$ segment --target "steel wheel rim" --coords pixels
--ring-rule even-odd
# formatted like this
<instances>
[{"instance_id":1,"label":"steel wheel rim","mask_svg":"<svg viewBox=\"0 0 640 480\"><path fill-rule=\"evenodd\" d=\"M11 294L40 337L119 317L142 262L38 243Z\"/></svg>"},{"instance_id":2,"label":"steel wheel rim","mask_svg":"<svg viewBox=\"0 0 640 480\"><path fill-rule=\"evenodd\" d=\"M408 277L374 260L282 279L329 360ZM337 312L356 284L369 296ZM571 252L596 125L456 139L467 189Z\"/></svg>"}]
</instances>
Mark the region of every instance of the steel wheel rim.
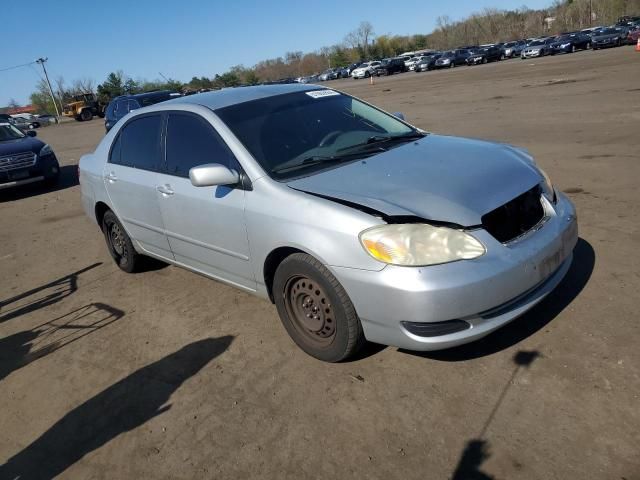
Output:
<instances>
[{"instance_id":1,"label":"steel wheel rim","mask_svg":"<svg viewBox=\"0 0 640 480\"><path fill-rule=\"evenodd\" d=\"M301 275L292 277L287 281L284 291L285 308L292 325L302 336L306 342L319 346L327 346L332 343L336 335L336 321L332 305L328 296L319 283Z\"/></svg>"},{"instance_id":2,"label":"steel wheel rim","mask_svg":"<svg viewBox=\"0 0 640 480\"><path fill-rule=\"evenodd\" d=\"M118 256L123 257L126 255L126 243L124 239L124 234L118 224L112 223L109 227L109 238L111 246L113 250Z\"/></svg>"}]
</instances>

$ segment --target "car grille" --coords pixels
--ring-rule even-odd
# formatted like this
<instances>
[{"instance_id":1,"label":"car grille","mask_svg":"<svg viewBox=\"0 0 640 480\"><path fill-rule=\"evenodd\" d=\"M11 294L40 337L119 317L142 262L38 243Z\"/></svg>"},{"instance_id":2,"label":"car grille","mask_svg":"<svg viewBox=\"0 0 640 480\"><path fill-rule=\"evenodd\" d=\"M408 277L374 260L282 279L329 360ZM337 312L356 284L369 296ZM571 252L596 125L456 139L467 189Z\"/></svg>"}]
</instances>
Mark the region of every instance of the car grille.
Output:
<instances>
[{"instance_id":1,"label":"car grille","mask_svg":"<svg viewBox=\"0 0 640 480\"><path fill-rule=\"evenodd\" d=\"M543 220L544 216L544 209L541 200L541 187L538 185L533 188L494 210L482 216L482 225L494 238L503 243L508 242L522 235L530 230Z\"/></svg>"},{"instance_id":2,"label":"car grille","mask_svg":"<svg viewBox=\"0 0 640 480\"><path fill-rule=\"evenodd\" d=\"M36 161L36 155L32 152L24 152L15 154L2 156L0 158L0 172L4 172L21 168L30 167L34 165Z\"/></svg>"}]
</instances>

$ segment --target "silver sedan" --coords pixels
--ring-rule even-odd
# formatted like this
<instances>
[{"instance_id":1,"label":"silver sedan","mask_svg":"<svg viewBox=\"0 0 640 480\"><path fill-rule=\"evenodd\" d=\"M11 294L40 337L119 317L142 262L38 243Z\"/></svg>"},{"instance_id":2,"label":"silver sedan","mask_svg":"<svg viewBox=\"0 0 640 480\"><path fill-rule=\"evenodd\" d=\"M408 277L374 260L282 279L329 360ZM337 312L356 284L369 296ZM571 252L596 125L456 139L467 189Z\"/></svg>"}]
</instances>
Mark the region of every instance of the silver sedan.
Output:
<instances>
[{"instance_id":1,"label":"silver sedan","mask_svg":"<svg viewBox=\"0 0 640 480\"><path fill-rule=\"evenodd\" d=\"M94 153L83 156L79 164L83 207L104 233L109 251L121 270L135 272L147 256L175 264L273 301L288 335L307 353L325 361L340 361L354 354L367 340L414 350L437 350L479 339L531 309L557 285L569 268L577 238L576 210L525 151L508 145L431 134L409 125L400 114L392 115L344 93L311 85L275 85L229 89L180 98L131 112L107 134Z\"/></svg>"}]
</instances>

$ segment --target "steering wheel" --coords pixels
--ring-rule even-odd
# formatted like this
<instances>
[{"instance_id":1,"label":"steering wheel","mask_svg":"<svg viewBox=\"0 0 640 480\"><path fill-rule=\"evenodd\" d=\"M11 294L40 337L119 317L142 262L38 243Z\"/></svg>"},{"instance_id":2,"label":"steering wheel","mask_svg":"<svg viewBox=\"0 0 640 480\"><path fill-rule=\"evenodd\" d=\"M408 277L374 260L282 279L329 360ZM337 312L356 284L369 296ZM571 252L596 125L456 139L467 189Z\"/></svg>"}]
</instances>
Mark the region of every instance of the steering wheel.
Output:
<instances>
[{"instance_id":1,"label":"steering wheel","mask_svg":"<svg viewBox=\"0 0 640 480\"><path fill-rule=\"evenodd\" d=\"M342 131L332 131L323 137L318 146L323 147L328 144L331 143L335 142L338 136L342 135Z\"/></svg>"}]
</instances>

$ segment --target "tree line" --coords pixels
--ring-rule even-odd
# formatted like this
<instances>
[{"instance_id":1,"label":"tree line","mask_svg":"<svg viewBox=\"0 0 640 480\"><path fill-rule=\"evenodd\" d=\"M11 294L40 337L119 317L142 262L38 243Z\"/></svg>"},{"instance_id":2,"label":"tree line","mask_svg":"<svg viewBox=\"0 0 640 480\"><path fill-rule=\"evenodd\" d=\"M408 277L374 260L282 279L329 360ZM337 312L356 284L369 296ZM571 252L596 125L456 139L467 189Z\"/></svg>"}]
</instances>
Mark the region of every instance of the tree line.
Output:
<instances>
[{"instance_id":1,"label":"tree line","mask_svg":"<svg viewBox=\"0 0 640 480\"><path fill-rule=\"evenodd\" d=\"M512 10L485 9L456 22L447 16L437 17L436 27L431 33L410 35L375 34L373 26L368 22L363 22L354 30L348 33L340 43L311 52L291 51L280 57L264 60L249 68L242 65L233 66L227 72L210 77L195 77L185 83L172 79L150 81L133 79L121 71L111 72L102 84L97 85L90 79L75 80L68 86L62 77L55 79L53 84L54 94L61 104L67 103L78 93L96 92L103 102L107 102L115 96L164 89L188 92L257 84L262 82L317 74L328 68L345 66L358 61L391 57L405 52L426 49L443 50L465 45L474 45L542 36L580 29L595 25L605 25L613 23L622 15L640 14L640 0L556 0L549 8L536 10L523 7ZM46 83L41 80L30 99L39 112L54 112Z\"/></svg>"}]
</instances>

